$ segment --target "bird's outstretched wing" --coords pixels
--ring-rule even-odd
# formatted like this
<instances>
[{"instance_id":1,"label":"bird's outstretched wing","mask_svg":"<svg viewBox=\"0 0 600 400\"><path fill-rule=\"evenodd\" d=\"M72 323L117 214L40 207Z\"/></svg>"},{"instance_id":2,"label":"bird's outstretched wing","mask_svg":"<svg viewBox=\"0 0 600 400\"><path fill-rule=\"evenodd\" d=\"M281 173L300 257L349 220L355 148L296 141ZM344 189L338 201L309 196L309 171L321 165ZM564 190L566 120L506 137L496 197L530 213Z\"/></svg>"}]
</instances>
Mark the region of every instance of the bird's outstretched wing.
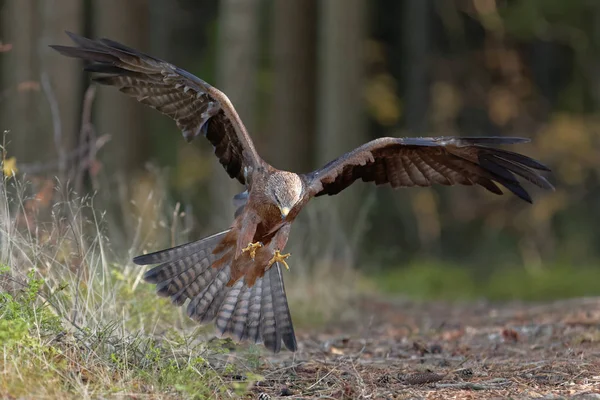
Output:
<instances>
[{"instance_id":1,"label":"bird's outstretched wing","mask_svg":"<svg viewBox=\"0 0 600 400\"><path fill-rule=\"evenodd\" d=\"M337 194L358 179L367 182L374 182L378 185L388 183L393 187L430 186L435 183L446 185L479 185L496 194L503 194L496 183L500 184L522 199L528 202L532 201L528 193L521 185L515 175L519 176L544 189L553 189L552 185L535 170L550 171L547 167L536 161L523 155L491 147L493 146L528 142L528 139L508 137L483 137L391 138L387 137L373 140L334 160L322 168L304 176L309 188L309 193L314 196Z\"/></svg>"},{"instance_id":2,"label":"bird's outstretched wing","mask_svg":"<svg viewBox=\"0 0 600 400\"><path fill-rule=\"evenodd\" d=\"M169 63L147 55L109 39L92 40L67 32L77 47L53 45L52 47L63 55L90 61L85 70L101 74L93 79L102 84L117 86L120 91L132 96L142 103L156 109L174 119L186 140L190 141L201 133L214 145L216 155L230 176L246 184L246 174L262 162L238 114L225 94L188 72Z\"/></svg>"}]
</instances>

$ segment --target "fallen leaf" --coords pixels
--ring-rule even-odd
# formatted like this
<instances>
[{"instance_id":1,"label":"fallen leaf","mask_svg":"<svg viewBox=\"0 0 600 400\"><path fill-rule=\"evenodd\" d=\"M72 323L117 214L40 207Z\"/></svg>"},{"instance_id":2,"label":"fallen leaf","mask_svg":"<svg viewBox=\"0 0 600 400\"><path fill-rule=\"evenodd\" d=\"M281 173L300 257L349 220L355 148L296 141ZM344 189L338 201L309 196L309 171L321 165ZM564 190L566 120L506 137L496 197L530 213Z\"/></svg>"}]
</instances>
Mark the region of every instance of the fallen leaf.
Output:
<instances>
[{"instance_id":1,"label":"fallen leaf","mask_svg":"<svg viewBox=\"0 0 600 400\"><path fill-rule=\"evenodd\" d=\"M511 329L507 328L502 331L502 336L506 342L516 342L519 340L519 336L517 332L513 329Z\"/></svg>"}]
</instances>

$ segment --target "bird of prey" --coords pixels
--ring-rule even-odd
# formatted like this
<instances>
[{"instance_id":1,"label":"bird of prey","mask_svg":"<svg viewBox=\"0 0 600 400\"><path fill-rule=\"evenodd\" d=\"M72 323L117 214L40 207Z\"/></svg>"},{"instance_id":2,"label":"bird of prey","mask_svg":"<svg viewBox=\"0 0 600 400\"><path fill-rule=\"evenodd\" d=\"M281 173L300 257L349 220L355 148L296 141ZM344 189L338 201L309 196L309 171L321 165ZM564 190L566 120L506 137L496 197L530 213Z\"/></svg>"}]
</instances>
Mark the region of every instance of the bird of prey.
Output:
<instances>
[{"instance_id":1,"label":"bird of prey","mask_svg":"<svg viewBox=\"0 0 600 400\"><path fill-rule=\"evenodd\" d=\"M112 86L172 118L188 142L201 134L213 145L215 154L231 178L237 179L246 189L233 199L238 206L232 226L223 232L183 245L136 257L133 261L140 265L159 264L144 275L145 280L156 285L158 295L170 297L174 304L183 305L188 299L187 315L202 324L215 320L218 334L231 336L239 341L262 343L273 352L279 352L283 344L292 352L298 348L286 297L281 266L288 267L284 251L293 221L312 197L337 194L358 180L400 187L443 185L479 185L495 194L502 194L499 184L526 202L532 202L516 175L544 189L552 189L552 185L537 171L550 171L547 167L524 155L496 148L500 145L523 143L528 139L509 137L438 137L406 138L384 137L366 143L310 173L300 174L276 169L261 159L241 119L225 94L192 74L171 64L108 39L93 40L66 32L77 46L51 46L64 55L89 61L84 70L99 74L93 79L98 83Z\"/></svg>"}]
</instances>

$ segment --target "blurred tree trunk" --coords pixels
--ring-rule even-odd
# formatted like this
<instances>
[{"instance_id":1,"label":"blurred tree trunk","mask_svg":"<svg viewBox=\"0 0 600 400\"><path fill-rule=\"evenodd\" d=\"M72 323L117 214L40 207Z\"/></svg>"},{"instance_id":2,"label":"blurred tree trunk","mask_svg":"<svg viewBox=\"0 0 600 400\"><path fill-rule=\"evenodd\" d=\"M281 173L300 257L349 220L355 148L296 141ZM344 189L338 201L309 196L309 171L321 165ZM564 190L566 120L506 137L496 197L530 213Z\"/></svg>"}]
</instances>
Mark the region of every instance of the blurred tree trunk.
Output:
<instances>
[{"instance_id":1,"label":"blurred tree trunk","mask_svg":"<svg viewBox=\"0 0 600 400\"><path fill-rule=\"evenodd\" d=\"M256 83L259 45L258 38L260 0L220 0L216 86L227 95L236 109L253 139L258 138L254 132L255 123ZM213 176L211 184L211 193L214 211L213 220L214 227L228 227L231 223L234 211L232 203L232 196L244 190L237 181L231 180L218 161L213 159Z\"/></svg>"},{"instance_id":2,"label":"blurred tree trunk","mask_svg":"<svg viewBox=\"0 0 600 400\"><path fill-rule=\"evenodd\" d=\"M104 166L111 177L115 174L124 175L127 181L132 178L132 174L141 167L143 162L146 158L147 144L147 136L144 131L143 116L145 112L151 112L131 98L110 87L99 87L95 115L96 127L98 134L111 134L111 139L103 151ZM131 47L147 52L149 43L148 36L149 6L147 1L141 0L122 1L118 0L93 1L92 17L93 37L108 37Z\"/></svg>"},{"instance_id":3,"label":"blurred tree trunk","mask_svg":"<svg viewBox=\"0 0 600 400\"><path fill-rule=\"evenodd\" d=\"M273 94L271 110L271 126L269 140L269 160L278 168L296 171L308 171L315 161L310 157L315 135L316 93L316 42L317 4L316 0L298 0L294 1L274 1L272 39L273 81Z\"/></svg>"},{"instance_id":4,"label":"blurred tree trunk","mask_svg":"<svg viewBox=\"0 0 600 400\"><path fill-rule=\"evenodd\" d=\"M404 93L404 102L405 106L404 119L405 129L411 136L417 136L426 133L428 126L429 92L429 58L431 43L431 35L430 31L432 0L405 0L403 12L404 20L402 25L401 36L403 45ZM440 230L438 204L439 200L434 190L425 191L410 191L411 206L415 220L420 252L426 257L440 252Z\"/></svg>"},{"instance_id":5,"label":"blurred tree trunk","mask_svg":"<svg viewBox=\"0 0 600 400\"><path fill-rule=\"evenodd\" d=\"M430 48L430 22L431 0L405 0L404 19L402 36L404 41L405 89L404 97L405 101L405 127L411 134L421 134L427 130L427 119L429 90L428 73L428 59Z\"/></svg>"},{"instance_id":6,"label":"blurred tree trunk","mask_svg":"<svg viewBox=\"0 0 600 400\"><path fill-rule=\"evenodd\" d=\"M18 164L38 165L51 162L52 166L43 171L65 178L67 155L75 146L79 131L80 91L80 65L74 62L70 62L49 48L48 44L66 44L68 40L63 30L81 31L83 17L83 8L80 0L49 0L42 2L30 0L9 0L4 3L2 10L2 41L13 45L11 51L3 54L3 93L0 97L1 122L0 130L11 129L11 134L7 139L9 143L9 155L17 156Z\"/></svg>"},{"instance_id":7,"label":"blurred tree trunk","mask_svg":"<svg viewBox=\"0 0 600 400\"><path fill-rule=\"evenodd\" d=\"M364 61L363 51L366 32L366 20L367 2L363 0L330 0L319 2L319 23L318 108L317 112L318 126L317 149L317 163L322 165L359 145L367 139L366 134L367 129L363 95ZM342 193L336 200L345 228L352 227L352 216L359 212L362 187L355 185Z\"/></svg>"},{"instance_id":8,"label":"blurred tree trunk","mask_svg":"<svg viewBox=\"0 0 600 400\"><path fill-rule=\"evenodd\" d=\"M4 5L2 11L2 41L12 45L12 50L2 55L3 59L3 93L1 106L2 112L2 131L8 129L12 133L7 137L9 151L16 156L19 162L33 162L39 160L40 154L35 154L47 150L48 146L40 146L39 151L26 144L35 137L42 136L37 133L43 127L38 114L42 105L39 87L40 70L37 62L36 45L39 34L39 18L34 0L9 0ZM51 137L49 131L47 136Z\"/></svg>"},{"instance_id":9,"label":"blurred tree trunk","mask_svg":"<svg viewBox=\"0 0 600 400\"><path fill-rule=\"evenodd\" d=\"M134 99L121 93L113 87L98 85L93 117L96 136L110 134L110 140L99 155L103 168L103 173L99 175L99 197L104 202L103 207L108 208L116 216L109 225L110 236L116 244L125 244L134 234L135 225L128 223L128 219L138 210L130 202L133 198L134 204L146 204L152 190L158 190L152 180L152 174L142 170L143 164L147 157L150 136L145 129L149 126L144 123L155 111L139 103ZM106 37L146 53L151 53L148 26L150 15L149 2L145 0L120 1L116 0L91 1L92 32L91 37L96 38Z\"/></svg>"},{"instance_id":10,"label":"blurred tree trunk","mask_svg":"<svg viewBox=\"0 0 600 400\"><path fill-rule=\"evenodd\" d=\"M592 38L593 50L589 53L593 55L590 64L591 68L588 67L587 75L592 83L592 94L594 102L594 112L600 111L600 78L597 73L600 69L600 4L596 2L593 11L593 25Z\"/></svg>"},{"instance_id":11,"label":"blurred tree trunk","mask_svg":"<svg viewBox=\"0 0 600 400\"><path fill-rule=\"evenodd\" d=\"M149 45L153 52L160 55L159 58L170 61L171 57L170 51L171 28L173 24L174 16L177 11L170 0L149 0L149 14L148 18L151 29L148 30L149 40Z\"/></svg>"}]
</instances>

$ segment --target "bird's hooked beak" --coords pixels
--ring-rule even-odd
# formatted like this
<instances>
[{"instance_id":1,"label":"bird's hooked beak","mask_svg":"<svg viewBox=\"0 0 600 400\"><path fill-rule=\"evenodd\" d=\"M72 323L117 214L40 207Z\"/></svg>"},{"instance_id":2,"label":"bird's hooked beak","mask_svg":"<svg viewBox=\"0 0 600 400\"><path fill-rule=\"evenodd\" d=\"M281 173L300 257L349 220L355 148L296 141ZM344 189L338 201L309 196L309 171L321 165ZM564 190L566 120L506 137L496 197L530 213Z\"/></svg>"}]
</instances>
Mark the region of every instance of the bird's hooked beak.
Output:
<instances>
[{"instance_id":1,"label":"bird's hooked beak","mask_svg":"<svg viewBox=\"0 0 600 400\"><path fill-rule=\"evenodd\" d=\"M289 213L290 212L290 208L286 207L282 207L284 208L280 208L282 219L285 219Z\"/></svg>"}]
</instances>

